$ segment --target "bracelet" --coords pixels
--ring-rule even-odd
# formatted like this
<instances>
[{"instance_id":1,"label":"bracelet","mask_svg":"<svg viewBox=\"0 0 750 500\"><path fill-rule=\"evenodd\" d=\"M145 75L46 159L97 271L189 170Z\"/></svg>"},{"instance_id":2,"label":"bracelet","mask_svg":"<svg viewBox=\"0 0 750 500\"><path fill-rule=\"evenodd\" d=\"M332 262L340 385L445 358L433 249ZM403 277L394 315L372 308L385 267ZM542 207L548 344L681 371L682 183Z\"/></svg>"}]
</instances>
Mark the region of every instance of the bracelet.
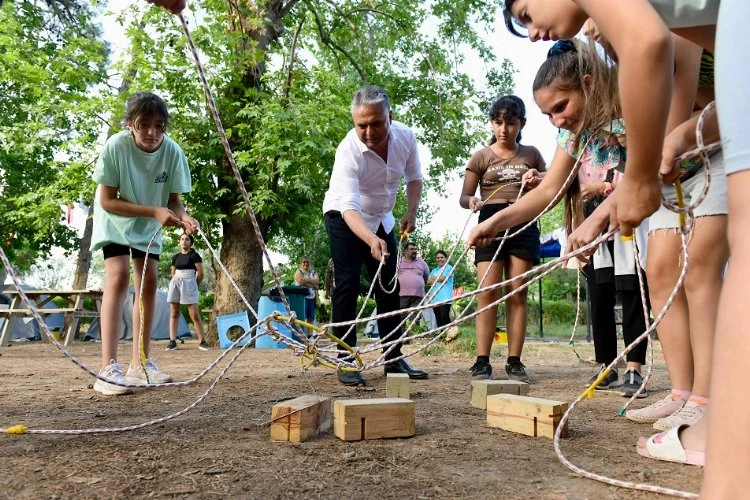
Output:
<instances>
[{"instance_id":1,"label":"bracelet","mask_svg":"<svg viewBox=\"0 0 750 500\"><path fill-rule=\"evenodd\" d=\"M602 184L604 184L604 188L602 192L603 196L608 196L613 193L613 188L611 183L606 181Z\"/></svg>"}]
</instances>

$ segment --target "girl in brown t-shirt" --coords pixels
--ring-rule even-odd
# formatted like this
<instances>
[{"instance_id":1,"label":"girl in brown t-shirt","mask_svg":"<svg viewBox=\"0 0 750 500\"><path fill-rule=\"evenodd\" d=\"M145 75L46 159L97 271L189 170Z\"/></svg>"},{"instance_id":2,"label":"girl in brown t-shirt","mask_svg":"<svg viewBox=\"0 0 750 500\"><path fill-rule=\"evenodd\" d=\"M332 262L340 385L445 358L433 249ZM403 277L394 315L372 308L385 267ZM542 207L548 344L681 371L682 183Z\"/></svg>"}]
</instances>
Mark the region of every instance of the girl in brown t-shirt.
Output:
<instances>
[{"instance_id":1,"label":"girl in brown t-shirt","mask_svg":"<svg viewBox=\"0 0 750 500\"><path fill-rule=\"evenodd\" d=\"M520 98L511 95L502 97L493 104L488 114L493 131L493 138L490 145L474 153L468 162L460 202L461 206L479 212L480 223L517 200L523 186L524 190L535 187L546 169L544 160L538 150L532 146L521 145L521 131L525 124L525 105ZM538 225L533 224L517 235L505 241L497 256L495 255L501 242L496 240L491 246L475 249L475 259L479 280L490 269L482 287L500 282L504 278L513 278L529 270L539 259L540 246ZM525 289L514 295L506 301L508 343L508 359L505 369L511 379L528 382L529 378L520 359L525 339L527 318L527 294ZM473 379L491 379L492 368L489 362L489 356L496 329L497 307L489 309L477 316L476 325L477 359L470 371ZM500 298L500 289L480 293L478 302L480 309ZM518 289L524 282L515 280L506 291ZM523 226L516 226L507 234L511 234ZM481 198L475 196L478 185Z\"/></svg>"}]
</instances>

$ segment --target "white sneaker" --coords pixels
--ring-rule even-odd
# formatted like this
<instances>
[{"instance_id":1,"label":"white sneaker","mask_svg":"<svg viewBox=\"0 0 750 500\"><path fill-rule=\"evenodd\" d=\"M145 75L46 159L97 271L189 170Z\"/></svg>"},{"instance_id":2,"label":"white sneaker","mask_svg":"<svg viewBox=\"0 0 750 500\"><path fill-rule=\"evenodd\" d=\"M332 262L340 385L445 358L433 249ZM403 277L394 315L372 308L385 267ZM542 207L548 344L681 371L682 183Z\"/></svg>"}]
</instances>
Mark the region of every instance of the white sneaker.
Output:
<instances>
[{"instance_id":1,"label":"white sneaker","mask_svg":"<svg viewBox=\"0 0 750 500\"><path fill-rule=\"evenodd\" d=\"M127 394L132 392L130 388L113 384L100 379L97 379L93 386L93 389L98 392L105 395L118 395ZM126 384L130 382L123 376L122 366L118 363L112 360L110 364L99 372L99 376L121 383Z\"/></svg>"},{"instance_id":2,"label":"white sneaker","mask_svg":"<svg viewBox=\"0 0 750 500\"><path fill-rule=\"evenodd\" d=\"M707 409L707 407L693 401L689 400L681 409L669 416L657 420L653 425L654 428L658 430L665 431L677 426L685 425L692 426L698 423L703 417Z\"/></svg>"},{"instance_id":3,"label":"white sneaker","mask_svg":"<svg viewBox=\"0 0 750 500\"><path fill-rule=\"evenodd\" d=\"M643 408L630 410L626 411L625 415L629 420L641 423L653 423L665 417L667 417L677 412L685 405L686 401L672 392L669 395Z\"/></svg>"},{"instance_id":4,"label":"white sneaker","mask_svg":"<svg viewBox=\"0 0 750 500\"><path fill-rule=\"evenodd\" d=\"M125 378L132 383L138 383L144 385L149 384L160 384L172 382L173 378L169 375L159 370L157 365L153 360L148 359L145 364L145 372L141 366L133 367L132 364L129 368Z\"/></svg>"}]
</instances>

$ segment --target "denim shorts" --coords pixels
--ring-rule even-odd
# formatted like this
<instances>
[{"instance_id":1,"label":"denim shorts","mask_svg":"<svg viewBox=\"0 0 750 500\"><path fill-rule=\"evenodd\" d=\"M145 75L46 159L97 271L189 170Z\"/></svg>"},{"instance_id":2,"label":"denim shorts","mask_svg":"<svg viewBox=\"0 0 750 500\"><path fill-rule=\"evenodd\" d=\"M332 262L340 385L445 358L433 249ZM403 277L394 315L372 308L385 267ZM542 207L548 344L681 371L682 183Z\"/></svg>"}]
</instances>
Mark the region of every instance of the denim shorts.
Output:
<instances>
[{"instance_id":1,"label":"denim shorts","mask_svg":"<svg viewBox=\"0 0 750 500\"><path fill-rule=\"evenodd\" d=\"M728 213L726 176L724 172L723 154L719 152L710 156L710 184L708 192L705 198L694 210L695 218L707 216L724 215ZM680 227L678 214L668 209L662 205L649 219L649 233L659 229L676 229ZM681 184L685 205L692 204L701 194L704 188L706 180L705 169L701 171ZM672 185L663 185L662 190L663 197L673 203L677 203L676 188Z\"/></svg>"},{"instance_id":2,"label":"denim shorts","mask_svg":"<svg viewBox=\"0 0 750 500\"><path fill-rule=\"evenodd\" d=\"M517 235L505 241L496 259L504 259L510 255L531 261L535 264L539 263L540 254L540 234L538 225L534 223ZM488 246L475 249L475 263L491 261L501 242L500 239L493 242ZM480 211L479 218L480 223L489 218L496 213L509 206L509 203L486 204ZM526 223L513 227L508 232L508 234L513 234L526 224ZM502 231L496 235L501 238L506 232Z\"/></svg>"}]
</instances>

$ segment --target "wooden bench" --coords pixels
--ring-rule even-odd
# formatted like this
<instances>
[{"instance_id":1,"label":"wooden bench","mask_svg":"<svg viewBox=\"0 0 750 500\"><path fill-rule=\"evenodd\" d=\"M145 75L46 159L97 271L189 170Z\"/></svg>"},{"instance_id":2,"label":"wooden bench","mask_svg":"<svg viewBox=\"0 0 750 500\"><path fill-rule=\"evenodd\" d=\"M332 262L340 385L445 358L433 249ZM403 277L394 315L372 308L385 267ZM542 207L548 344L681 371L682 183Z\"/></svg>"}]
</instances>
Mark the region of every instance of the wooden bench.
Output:
<instances>
[{"instance_id":1,"label":"wooden bench","mask_svg":"<svg viewBox=\"0 0 750 500\"><path fill-rule=\"evenodd\" d=\"M79 328L81 318L99 317L103 292L99 290L24 290L24 294L35 303L36 312L44 316L55 314L63 314L65 318L63 329L65 333L64 345L68 346L72 344ZM0 307L0 318L6 318L0 330L0 346L8 346L13 322L18 318L32 315L31 309L27 308L22 300L19 291L12 289L0 292L12 298L10 306L6 309ZM44 308L46 304L51 304L54 299L62 299L68 307L62 307ZM84 309L83 305L86 298L94 300L96 307L96 311ZM47 340L45 335L42 340Z\"/></svg>"}]
</instances>

